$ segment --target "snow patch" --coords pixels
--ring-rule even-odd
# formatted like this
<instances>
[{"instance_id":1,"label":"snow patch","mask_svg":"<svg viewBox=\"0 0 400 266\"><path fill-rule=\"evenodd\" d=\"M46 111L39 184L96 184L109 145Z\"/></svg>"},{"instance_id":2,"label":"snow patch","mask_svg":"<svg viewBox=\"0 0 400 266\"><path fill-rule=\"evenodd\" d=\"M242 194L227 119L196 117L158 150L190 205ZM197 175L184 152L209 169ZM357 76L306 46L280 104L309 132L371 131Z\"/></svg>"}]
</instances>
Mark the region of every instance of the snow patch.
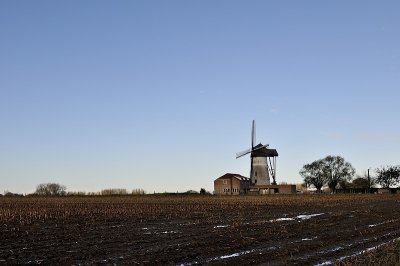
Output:
<instances>
[{"instance_id":1,"label":"snow patch","mask_svg":"<svg viewBox=\"0 0 400 266\"><path fill-rule=\"evenodd\" d=\"M289 221L299 220L302 221L310 219L314 217L315 217L325 214L323 213L317 213L317 214L299 215L295 217L285 217L269 220L269 222Z\"/></svg>"},{"instance_id":2,"label":"snow patch","mask_svg":"<svg viewBox=\"0 0 400 266\"><path fill-rule=\"evenodd\" d=\"M262 254L263 251L269 251L278 249L280 247L266 247L268 248L255 249L238 252L231 254L219 256L207 259L207 260L199 262L199 261L190 262L188 263L182 263L177 265L182 266L201 265L208 264L215 261L225 260L226 259L233 258L245 255L252 253L258 252L258 254Z\"/></svg>"},{"instance_id":3,"label":"snow patch","mask_svg":"<svg viewBox=\"0 0 400 266\"><path fill-rule=\"evenodd\" d=\"M164 231L160 233L164 234L175 234L179 232L177 231Z\"/></svg>"},{"instance_id":4,"label":"snow patch","mask_svg":"<svg viewBox=\"0 0 400 266\"><path fill-rule=\"evenodd\" d=\"M380 223L368 225L368 227L376 227L377 226L386 224L395 221L393 220L388 220L390 221L385 221Z\"/></svg>"},{"instance_id":5,"label":"snow patch","mask_svg":"<svg viewBox=\"0 0 400 266\"><path fill-rule=\"evenodd\" d=\"M300 240L302 241L311 241L317 239L317 237L312 237L314 238L304 238Z\"/></svg>"},{"instance_id":6,"label":"snow patch","mask_svg":"<svg viewBox=\"0 0 400 266\"><path fill-rule=\"evenodd\" d=\"M341 250L345 249L344 248L340 246L336 247L333 248L328 250L324 250L319 252L320 254L324 254L334 252Z\"/></svg>"},{"instance_id":7,"label":"snow patch","mask_svg":"<svg viewBox=\"0 0 400 266\"><path fill-rule=\"evenodd\" d=\"M355 257L363 254L377 249L385 245L394 241L399 241L400 239L400 238L396 238L398 239L395 239L385 243L382 243L373 247L365 249L366 250L359 251L351 255L343 256L336 260L336 262L340 262L346 259ZM315 265L318 266L329 265L333 264L333 262L329 260L330 261L325 261L321 263ZM351 246L350 244L349 246Z\"/></svg>"},{"instance_id":8,"label":"snow patch","mask_svg":"<svg viewBox=\"0 0 400 266\"><path fill-rule=\"evenodd\" d=\"M294 218L279 218L275 220L270 220L273 221L292 221L296 219Z\"/></svg>"},{"instance_id":9,"label":"snow patch","mask_svg":"<svg viewBox=\"0 0 400 266\"><path fill-rule=\"evenodd\" d=\"M45 260L43 259L39 259L41 260L29 261L25 264L40 264Z\"/></svg>"},{"instance_id":10,"label":"snow patch","mask_svg":"<svg viewBox=\"0 0 400 266\"><path fill-rule=\"evenodd\" d=\"M207 261L208 262L214 261L227 259L230 258L237 257L248 254L255 252L254 248L253 250L249 250L235 253L227 255L219 256L220 257L215 257Z\"/></svg>"},{"instance_id":11,"label":"snow patch","mask_svg":"<svg viewBox=\"0 0 400 266\"><path fill-rule=\"evenodd\" d=\"M218 225L213 227L214 229L217 228L226 228L230 226L228 225Z\"/></svg>"},{"instance_id":12,"label":"snow patch","mask_svg":"<svg viewBox=\"0 0 400 266\"><path fill-rule=\"evenodd\" d=\"M323 213L318 213L318 214L302 215L300 215L296 217L295 218L303 220L307 220L314 217L319 216L325 214Z\"/></svg>"}]
</instances>

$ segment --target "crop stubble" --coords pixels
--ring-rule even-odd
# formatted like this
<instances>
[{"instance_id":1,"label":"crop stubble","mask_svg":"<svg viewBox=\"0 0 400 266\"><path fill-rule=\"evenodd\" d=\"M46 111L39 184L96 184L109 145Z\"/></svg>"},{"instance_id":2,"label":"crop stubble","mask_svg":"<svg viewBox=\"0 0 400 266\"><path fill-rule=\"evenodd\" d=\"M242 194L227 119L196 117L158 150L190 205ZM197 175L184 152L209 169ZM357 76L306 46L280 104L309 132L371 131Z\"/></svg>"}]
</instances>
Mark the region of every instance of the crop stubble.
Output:
<instances>
[{"instance_id":1,"label":"crop stubble","mask_svg":"<svg viewBox=\"0 0 400 266\"><path fill-rule=\"evenodd\" d=\"M0 198L0 263L13 264L33 263L38 264L158 264L162 265L227 264L234 262L238 264L293 265L310 265L345 257L400 237L400 195L288 195L219 197L209 196L147 196L114 197L8 198L4 197Z\"/></svg>"}]
</instances>

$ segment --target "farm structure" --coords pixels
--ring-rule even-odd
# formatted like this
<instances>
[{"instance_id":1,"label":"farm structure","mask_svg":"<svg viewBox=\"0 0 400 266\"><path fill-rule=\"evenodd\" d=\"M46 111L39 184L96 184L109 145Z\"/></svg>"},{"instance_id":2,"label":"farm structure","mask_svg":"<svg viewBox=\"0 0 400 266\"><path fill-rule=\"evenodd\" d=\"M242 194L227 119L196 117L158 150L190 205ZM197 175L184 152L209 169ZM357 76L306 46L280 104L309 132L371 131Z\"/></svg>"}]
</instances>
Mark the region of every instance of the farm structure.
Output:
<instances>
[{"instance_id":1,"label":"farm structure","mask_svg":"<svg viewBox=\"0 0 400 266\"><path fill-rule=\"evenodd\" d=\"M256 133L255 122L253 119L251 133L251 148L236 154L236 158L239 158L248 154L250 154L250 178L245 177L238 174L232 174L228 173L218 178L214 182L214 194L221 195L255 194L296 194L296 185L277 185L276 178L276 157L278 157L278 153L276 149L269 149L269 144L265 144L260 143L256 146Z\"/></svg>"},{"instance_id":2,"label":"farm structure","mask_svg":"<svg viewBox=\"0 0 400 266\"><path fill-rule=\"evenodd\" d=\"M283 194L296 194L296 185L292 185L289 184L285 185L266 185L250 186L249 192L247 193L252 194L278 194L276 193Z\"/></svg>"},{"instance_id":3,"label":"farm structure","mask_svg":"<svg viewBox=\"0 0 400 266\"><path fill-rule=\"evenodd\" d=\"M238 174L228 173L214 180L214 194L219 195L229 195L252 194L296 194L296 185L255 185L251 184L250 178Z\"/></svg>"},{"instance_id":4,"label":"farm structure","mask_svg":"<svg viewBox=\"0 0 400 266\"><path fill-rule=\"evenodd\" d=\"M237 174L228 173L214 180L214 194L221 195L233 195L246 194L249 190L249 186L250 182L249 178L243 176L238 174Z\"/></svg>"}]
</instances>

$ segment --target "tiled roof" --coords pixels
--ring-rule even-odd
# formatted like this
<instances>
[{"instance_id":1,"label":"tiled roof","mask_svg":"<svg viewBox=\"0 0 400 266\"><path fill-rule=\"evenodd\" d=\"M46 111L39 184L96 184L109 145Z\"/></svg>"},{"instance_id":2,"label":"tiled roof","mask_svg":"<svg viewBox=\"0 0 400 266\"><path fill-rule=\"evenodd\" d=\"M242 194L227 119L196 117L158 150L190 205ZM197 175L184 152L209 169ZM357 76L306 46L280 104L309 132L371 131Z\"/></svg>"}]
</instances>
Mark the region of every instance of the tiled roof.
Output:
<instances>
[{"instance_id":1,"label":"tiled roof","mask_svg":"<svg viewBox=\"0 0 400 266\"><path fill-rule=\"evenodd\" d=\"M234 178L235 178L239 180L243 180L242 179L248 180L250 178L240 175L241 174L227 173L226 174L216 179L229 179L233 177Z\"/></svg>"}]
</instances>

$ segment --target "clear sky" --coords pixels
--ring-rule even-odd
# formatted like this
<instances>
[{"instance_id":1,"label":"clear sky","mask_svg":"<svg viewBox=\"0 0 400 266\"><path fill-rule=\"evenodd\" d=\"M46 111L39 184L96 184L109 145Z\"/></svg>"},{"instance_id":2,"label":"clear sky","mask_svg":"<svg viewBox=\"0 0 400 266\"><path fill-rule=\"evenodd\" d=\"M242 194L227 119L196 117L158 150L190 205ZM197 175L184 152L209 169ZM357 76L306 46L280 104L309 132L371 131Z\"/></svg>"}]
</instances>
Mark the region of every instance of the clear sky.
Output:
<instances>
[{"instance_id":1,"label":"clear sky","mask_svg":"<svg viewBox=\"0 0 400 266\"><path fill-rule=\"evenodd\" d=\"M204 188L212 192L214 179L230 171L248 176L250 169L250 157L235 158L235 153L250 148L251 120L257 121L257 140L278 150L277 182L301 183L298 172L304 164L329 155L341 155L355 167L358 173L388 164L400 164L400 30L399 1L185 1L15 1L0 1L0 194L5 190L21 193L31 193L39 183L56 182L66 185L69 191L97 191L104 188L142 188L148 192L181 191Z\"/></svg>"}]
</instances>

